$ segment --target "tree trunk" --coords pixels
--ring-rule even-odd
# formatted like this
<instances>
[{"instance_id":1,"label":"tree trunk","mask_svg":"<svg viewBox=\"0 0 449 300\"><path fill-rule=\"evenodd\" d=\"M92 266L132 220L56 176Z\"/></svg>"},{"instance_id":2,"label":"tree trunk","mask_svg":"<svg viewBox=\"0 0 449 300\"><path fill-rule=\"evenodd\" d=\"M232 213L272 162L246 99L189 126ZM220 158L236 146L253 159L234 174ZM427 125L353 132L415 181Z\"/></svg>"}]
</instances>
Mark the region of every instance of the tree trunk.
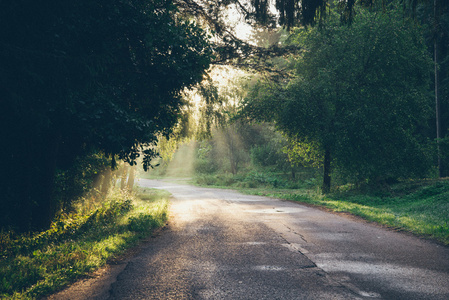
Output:
<instances>
[{"instance_id":1,"label":"tree trunk","mask_svg":"<svg viewBox=\"0 0 449 300\"><path fill-rule=\"evenodd\" d=\"M48 137L47 142L43 142L43 145L41 149L42 153L41 160L37 161L38 166L36 169L39 173L32 174L35 176L39 176L39 179L32 177L33 183L30 185L32 186L31 195L27 195L28 197L29 204L32 209L30 227L31 230L40 230L47 229L50 225L57 211L54 196L54 185L57 160L57 155L59 148L59 136L56 134Z\"/></svg>"},{"instance_id":2,"label":"tree trunk","mask_svg":"<svg viewBox=\"0 0 449 300\"><path fill-rule=\"evenodd\" d=\"M136 169L135 171L135 166L131 166L130 168L129 166L129 173L127 185L127 189L130 191L134 190L133 189L135 179L135 175Z\"/></svg>"},{"instance_id":3,"label":"tree trunk","mask_svg":"<svg viewBox=\"0 0 449 300\"><path fill-rule=\"evenodd\" d=\"M223 129L223 133L225 146L227 149L227 153L229 160L229 165L230 171L234 176L238 171L238 167L239 159L236 147L235 134L235 129L233 125L231 125Z\"/></svg>"},{"instance_id":4,"label":"tree trunk","mask_svg":"<svg viewBox=\"0 0 449 300\"><path fill-rule=\"evenodd\" d=\"M115 169L112 173L111 178L111 182L112 188L115 188L117 184L118 178L118 173Z\"/></svg>"},{"instance_id":5,"label":"tree trunk","mask_svg":"<svg viewBox=\"0 0 449 300\"><path fill-rule=\"evenodd\" d=\"M331 154L329 149L326 149L325 152L324 162L323 171L323 183L322 190L323 194L326 193L330 192L331 182Z\"/></svg>"},{"instance_id":6,"label":"tree trunk","mask_svg":"<svg viewBox=\"0 0 449 300\"><path fill-rule=\"evenodd\" d=\"M112 170L109 168L105 171L101 188L101 194L103 198L106 198L107 195L111 186L112 180Z\"/></svg>"},{"instance_id":7,"label":"tree trunk","mask_svg":"<svg viewBox=\"0 0 449 300\"><path fill-rule=\"evenodd\" d=\"M121 183L120 188L122 191L126 189L126 182L128 173L129 165L126 163L124 163L121 176Z\"/></svg>"},{"instance_id":8,"label":"tree trunk","mask_svg":"<svg viewBox=\"0 0 449 300\"><path fill-rule=\"evenodd\" d=\"M99 191L100 191L102 182L103 182L103 176L100 174L95 174L93 177L93 181L92 186L94 190Z\"/></svg>"},{"instance_id":9,"label":"tree trunk","mask_svg":"<svg viewBox=\"0 0 449 300\"><path fill-rule=\"evenodd\" d=\"M443 177L443 171L441 153L440 141L441 135L440 109L439 88L439 84L438 61L438 43L437 38L438 40L437 32L438 28L437 11L437 5L436 0L434 0L434 59L434 68L435 76L434 80L435 92L435 102L436 128L437 150L439 177Z\"/></svg>"}]
</instances>

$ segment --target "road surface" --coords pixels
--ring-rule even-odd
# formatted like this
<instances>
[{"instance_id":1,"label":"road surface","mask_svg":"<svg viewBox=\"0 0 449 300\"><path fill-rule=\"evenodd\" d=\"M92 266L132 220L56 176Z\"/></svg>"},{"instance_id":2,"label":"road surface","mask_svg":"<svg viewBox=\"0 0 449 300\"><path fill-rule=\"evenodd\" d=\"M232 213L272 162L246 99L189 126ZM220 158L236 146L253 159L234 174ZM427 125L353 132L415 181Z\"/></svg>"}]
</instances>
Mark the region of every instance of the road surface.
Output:
<instances>
[{"instance_id":1,"label":"road surface","mask_svg":"<svg viewBox=\"0 0 449 300\"><path fill-rule=\"evenodd\" d=\"M139 254L129 260L107 292L107 299L408 299L449 299L449 248L411 235L384 229L375 225L290 202L264 197L243 195L233 191L198 187L141 179L140 186L165 189L173 194L174 198L171 204L171 220L167 229L158 237L147 243Z\"/></svg>"}]
</instances>

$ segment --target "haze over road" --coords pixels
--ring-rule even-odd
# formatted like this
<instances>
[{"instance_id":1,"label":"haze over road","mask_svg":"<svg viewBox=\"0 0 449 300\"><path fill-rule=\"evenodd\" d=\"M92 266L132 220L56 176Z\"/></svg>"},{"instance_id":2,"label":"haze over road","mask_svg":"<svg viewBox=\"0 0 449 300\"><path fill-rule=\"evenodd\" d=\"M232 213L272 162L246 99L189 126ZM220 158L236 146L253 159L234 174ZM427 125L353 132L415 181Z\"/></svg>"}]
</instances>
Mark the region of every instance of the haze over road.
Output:
<instances>
[{"instance_id":1,"label":"haze over road","mask_svg":"<svg viewBox=\"0 0 449 300\"><path fill-rule=\"evenodd\" d=\"M110 290L110 299L449 299L449 248L424 240L294 203L265 197L243 195L233 191L188 186L158 181L141 179L140 186L165 189L173 194L174 198L171 205L171 220L167 230L147 245L142 252L130 261Z\"/></svg>"}]
</instances>

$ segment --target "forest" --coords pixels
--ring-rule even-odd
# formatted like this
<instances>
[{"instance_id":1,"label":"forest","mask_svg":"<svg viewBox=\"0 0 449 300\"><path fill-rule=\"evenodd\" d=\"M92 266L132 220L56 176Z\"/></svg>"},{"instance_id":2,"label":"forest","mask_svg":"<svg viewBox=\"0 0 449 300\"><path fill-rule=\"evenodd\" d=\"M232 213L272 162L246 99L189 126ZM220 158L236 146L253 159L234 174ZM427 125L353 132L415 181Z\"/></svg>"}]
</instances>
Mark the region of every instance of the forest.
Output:
<instances>
[{"instance_id":1,"label":"forest","mask_svg":"<svg viewBox=\"0 0 449 300\"><path fill-rule=\"evenodd\" d=\"M161 140L162 164L169 162L180 140L197 140L196 173L213 173L218 171L235 175L258 167L271 166L294 177L298 170L316 170L324 193L345 185L386 185L402 180L448 177L447 107L447 28L447 8L444 3L411 3L391 1L369 5L362 3L351 8L350 13L339 4L331 2L306 26L295 26L285 21L284 27L276 29L255 28L249 39L253 45L270 49L277 47L290 50L285 53L231 63L207 83L196 90L195 96L188 95L192 107L178 125L171 141ZM236 66L245 66L239 72L235 71Z\"/></svg>"},{"instance_id":2,"label":"forest","mask_svg":"<svg viewBox=\"0 0 449 300\"><path fill-rule=\"evenodd\" d=\"M321 196L350 190L368 197L394 191L397 184L432 185L430 193L436 189L449 192L445 180L449 173L449 2L445 0L226 0L109 0L49 1L0 1L0 125L2 168L0 207L1 257L8 259L18 237L24 234L32 240L26 248L36 252L42 240L36 240L32 233L63 230L57 238L73 238L61 220L70 216L73 227L82 228L91 222L108 223L109 214L120 216L131 209L129 202L137 176L159 177L176 175L192 178L196 184L234 187L250 189L262 186L275 189L314 190ZM74 217L93 202L103 209L86 217ZM439 205L447 230L448 199L444 193ZM142 228L136 222L152 222L133 216L129 228ZM0 293L8 293L14 288L4 282Z\"/></svg>"},{"instance_id":3,"label":"forest","mask_svg":"<svg viewBox=\"0 0 449 300\"><path fill-rule=\"evenodd\" d=\"M2 97L2 153L5 177L2 181L1 226L23 232L48 227L56 214L69 209L73 202L101 180L123 162L132 166L139 161L147 171L158 154L166 164L174 150L184 139L196 139L202 146L197 164L200 171L220 168L234 175L246 167L244 162L274 166L295 175L296 168L318 168L322 192L329 192L335 185L370 183L384 184L402 179L446 177L449 171L449 105L446 100L449 94L448 65L448 4L444 1L303 1L291 6L286 2L218 2L207 10L203 2L141 1L90 1L73 4L46 2L42 5L23 0L2 3L1 21L3 26L1 59ZM235 23L246 24L247 37L240 38L235 32ZM226 142L220 146L212 138L219 134ZM217 152L228 152L228 163Z\"/></svg>"},{"instance_id":4,"label":"forest","mask_svg":"<svg viewBox=\"0 0 449 300\"><path fill-rule=\"evenodd\" d=\"M272 50L283 49L281 53L241 58L220 66L214 65L207 81L184 96L190 104L169 139L160 139L158 146L159 158L154 160L156 168L140 175L145 178L166 178L206 186L236 189L248 193L307 203L337 211L347 212L384 225L447 242L449 214L448 160L447 50L448 42L447 4L440 2L380 1L371 3L359 2L349 10L349 2L326 2L324 10L317 10L313 19L300 19L290 24L285 18L280 28L255 27L247 39L253 46Z\"/></svg>"}]
</instances>

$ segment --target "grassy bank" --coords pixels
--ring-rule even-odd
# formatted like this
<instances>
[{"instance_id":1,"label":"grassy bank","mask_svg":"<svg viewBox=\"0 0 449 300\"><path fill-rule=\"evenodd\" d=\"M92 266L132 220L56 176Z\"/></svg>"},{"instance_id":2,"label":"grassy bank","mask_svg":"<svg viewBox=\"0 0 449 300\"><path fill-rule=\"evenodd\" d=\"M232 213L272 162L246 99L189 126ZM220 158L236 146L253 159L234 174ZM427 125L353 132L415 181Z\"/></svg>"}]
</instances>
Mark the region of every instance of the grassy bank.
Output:
<instances>
[{"instance_id":1,"label":"grassy bank","mask_svg":"<svg viewBox=\"0 0 449 300\"><path fill-rule=\"evenodd\" d=\"M199 176L196 179L197 184L205 186L228 187L236 189L246 193L267 196L311 204L339 212L347 212L373 222L400 230L408 231L420 236L432 238L449 246L449 180L436 180L404 181L389 186L356 188L346 186L326 195L322 195L320 190L316 188L317 180L311 179L290 183L285 179L279 178L272 174L254 173L256 174L233 176L229 175Z\"/></svg>"},{"instance_id":2,"label":"grassy bank","mask_svg":"<svg viewBox=\"0 0 449 300\"><path fill-rule=\"evenodd\" d=\"M132 247L141 239L148 236L153 230L164 225L167 218L167 214L169 193L160 190L140 189L136 194L124 194L118 191L111 194L106 200L99 203L82 203L75 214L65 215L54 221L50 229L46 231L27 235L15 235L10 232L0 232L0 299L34 299L53 293L66 285L104 265L110 260L124 253L126 249Z\"/></svg>"}]
</instances>

